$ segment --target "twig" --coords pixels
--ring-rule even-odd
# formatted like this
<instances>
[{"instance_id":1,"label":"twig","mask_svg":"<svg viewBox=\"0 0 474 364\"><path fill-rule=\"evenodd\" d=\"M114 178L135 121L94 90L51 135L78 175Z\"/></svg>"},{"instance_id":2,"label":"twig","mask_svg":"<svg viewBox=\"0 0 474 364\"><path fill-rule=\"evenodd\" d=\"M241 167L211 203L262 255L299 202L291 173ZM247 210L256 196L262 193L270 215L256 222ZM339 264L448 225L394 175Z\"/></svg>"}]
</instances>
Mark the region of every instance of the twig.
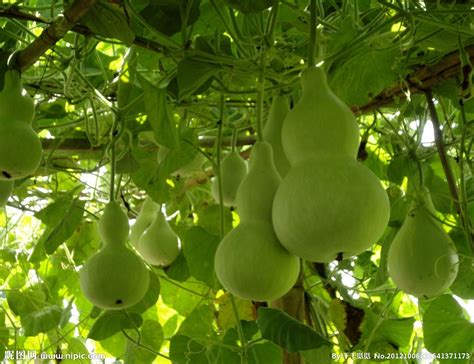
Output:
<instances>
[{"instance_id":1,"label":"twig","mask_svg":"<svg viewBox=\"0 0 474 364\"><path fill-rule=\"evenodd\" d=\"M64 13L64 14L58 17L45 29L43 31L40 36L19 53L16 60L21 70L23 71L31 66L48 50L53 47L55 43L64 37L68 31L72 29L82 16L95 4L97 0L76 0Z\"/></svg>"}]
</instances>

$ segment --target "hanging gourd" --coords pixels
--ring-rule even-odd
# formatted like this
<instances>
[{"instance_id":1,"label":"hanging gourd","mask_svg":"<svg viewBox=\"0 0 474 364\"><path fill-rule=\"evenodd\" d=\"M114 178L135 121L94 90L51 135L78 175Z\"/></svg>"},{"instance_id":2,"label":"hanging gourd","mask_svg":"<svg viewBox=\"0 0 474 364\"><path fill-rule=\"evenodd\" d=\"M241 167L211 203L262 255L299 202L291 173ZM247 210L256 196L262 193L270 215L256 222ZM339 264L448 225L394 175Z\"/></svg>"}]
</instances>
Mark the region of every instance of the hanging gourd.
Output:
<instances>
[{"instance_id":1,"label":"hanging gourd","mask_svg":"<svg viewBox=\"0 0 474 364\"><path fill-rule=\"evenodd\" d=\"M87 299L96 306L108 310L124 309L131 306L140 301L148 290L149 282L149 273L143 261L131 250L126 246L129 230L128 219L125 213L117 202L111 202L107 204L99 223L99 234L104 245L102 249L88 260L79 272L81 289Z\"/></svg>"},{"instance_id":2,"label":"hanging gourd","mask_svg":"<svg viewBox=\"0 0 474 364\"><path fill-rule=\"evenodd\" d=\"M277 95L273 99L268 118L263 130L263 139L272 145L275 167L282 178L286 175L291 167L287 157L286 156L283 148L281 134L282 136L282 125L289 111L289 107L287 98L281 95Z\"/></svg>"},{"instance_id":3,"label":"hanging gourd","mask_svg":"<svg viewBox=\"0 0 474 364\"><path fill-rule=\"evenodd\" d=\"M178 237L169 224L161 210L157 209L154 219L149 227L144 232L140 238L137 247L137 249L145 261L149 264L164 267L171 265L180 253L180 243Z\"/></svg>"},{"instance_id":4,"label":"hanging gourd","mask_svg":"<svg viewBox=\"0 0 474 364\"><path fill-rule=\"evenodd\" d=\"M283 246L292 253L306 260L318 262L329 262L340 256L346 258L363 252L379 239L388 224L389 214L389 201L386 193L377 177L365 166L356 160L359 139L358 126L351 111L329 88L325 74L321 68L311 67L303 71L301 78L303 90L301 99L287 115L282 128L282 141L284 150L292 168L284 178L276 193L273 206L273 222L276 233Z\"/></svg>"},{"instance_id":5,"label":"hanging gourd","mask_svg":"<svg viewBox=\"0 0 474 364\"><path fill-rule=\"evenodd\" d=\"M237 192L236 203L240 218L240 224L226 235L218 247L215 257L215 268L218 279L227 290L241 298L257 301L269 301L282 296L291 289L298 277L300 268L299 259L286 251L279 242L273 228L271 220L271 211L273 198L280 182L280 178L274 164L271 144L260 141L253 146L250 157L249 172L240 185Z\"/></svg>"},{"instance_id":6,"label":"hanging gourd","mask_svg":"<svg viewBox=\"0 0 474 364\"><path fill-rule=\"evenodd\" d=\"M13 185L14 185L13 181L9 180L8 181L0 180L0 208L4 207L7 201L10 196L13 189Z\"/></svg>"},{"instance_id":7,"label":"hanging gourd","mask_svg":"<svg viewBox=\"0 0 474 364\"><path fill-rule=\"evenodd\" d=\"M151 197L147 197L143 203L140 211L134 224L131 228L130 236L130 240L135 247L138 247L138 242L140 238L144 232L152 223L155 218L156 214L159 210L159 205L152 200Z\"/></svg>"},{"instance_id":8,"label":"hanging gourd","mask_svg":"<svg viewBox=\"0 0 474 364\"><path fill-rule=\"evenodd\" d=\"M232 151L223 158L220 164L220 176L221 180L223 204L229 207L235 205L235 200L238 188L241 182L247 174L247 162L241 157L239 153L235 148L236 131L234 130L232 145ZM212 181L211 192L213 197L216 202L220 202L219 193L219 182L216 176Z\"/></svg>"},{"instance_id":9,"label":"hanging gourd","mask_svg":"<svg viewBox=\"0 0 474 364\"><path fill-rule=\"evenodd\" d=\"M22 86L19 72L14 69L8 69L4 74L3 88L0 92L0 180L13 180L26 177L34 173L40 163L42 154L42 146L38 136L31 126L34 115L34 103L32 99L25 91Z\"/></svg>"},{"instance_id":10,"label":"hanging gourd","mask_svg":"<svg viewBox=\"0 0 474 364\"><path fill-rule=\"evenodd\" d=\"M414 202L400 229L390 245L388 253L388 272L398 288L411 295L427 298L443 294L451 285L457 276L459 260L454 244L440 223L436 219L436 213L429 192L426 188L422 188L419 200Z\"/></svg>"}]
</instances>

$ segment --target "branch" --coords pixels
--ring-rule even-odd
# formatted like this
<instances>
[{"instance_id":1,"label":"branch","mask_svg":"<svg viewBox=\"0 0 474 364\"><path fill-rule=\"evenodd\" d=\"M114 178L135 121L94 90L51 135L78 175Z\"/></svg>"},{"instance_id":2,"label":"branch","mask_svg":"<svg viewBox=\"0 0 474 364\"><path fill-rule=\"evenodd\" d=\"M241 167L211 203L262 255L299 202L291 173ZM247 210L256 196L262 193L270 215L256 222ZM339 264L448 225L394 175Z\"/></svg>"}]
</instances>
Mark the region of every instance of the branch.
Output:
<instances>
[{"instance_id":1,"label":"branch","mask_svg":"<svg viewBox=\"0 0 474 364\"><path fill-rule=\"evenodd\" d=\"M48 50L54 46L56 42L63 38L66 34L79 20L96 2L98 0L75 0L73 4L65 11L63 15L58 16L46 29L44 29L40 36L36 39L24 49L20 51L16 59L22 72L31 66Z\"/></svg>"},{"instance_id":2,"label":"branch","mask_svg":"<svg viewBox=\"0 0 474 364\"><path fill-rule=\"evenodd\" d=\"M410 75L405 78L404 82L398 82L382 91L369 102L367 104L359 106L356 105L352 107L353 112L358 115L367 113L383 106L389 105L399 99L406 99L407 93L414 94L424 92L428 89L432 89L442 83L459 75L461 67L461 63L459 51L455 51L446 55L437 63L433 65L426 65L414 70ZM474 45L469 45L465 50L471 61L474 61Z\"/></svg>"}]
</instances>

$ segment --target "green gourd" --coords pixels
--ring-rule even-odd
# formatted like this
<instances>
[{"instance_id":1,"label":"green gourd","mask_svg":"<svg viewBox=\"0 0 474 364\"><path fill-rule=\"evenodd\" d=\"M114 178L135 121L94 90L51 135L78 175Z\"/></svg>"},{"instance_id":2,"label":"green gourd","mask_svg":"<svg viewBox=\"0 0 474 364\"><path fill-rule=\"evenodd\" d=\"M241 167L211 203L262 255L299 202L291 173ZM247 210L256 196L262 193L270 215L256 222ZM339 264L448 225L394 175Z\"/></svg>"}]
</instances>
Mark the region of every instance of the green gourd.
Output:
<instances>
[{"instance_id":1,"label":"green gourd","mask_svg":"<svg viewBox=\"0 0 474 364\"><path fill-rule=\"evenodd\" d=\"M151 197L147 197L144 202L134 224L131 228L130 236L130 240L136 249L138 247L138 243L140 238L144 232L151 224L155 218L156 213L159 209L159 205L152 200Z\"/></svg>"},{"instance_id":2,"label":"green gourd","mask_svg":"<svg viewBox=\"0 0 474 364\"><path fill-rule=\"evenodd\" d=\"M220 167L220 174L222 181L222 186L223 204L226 206L235 206L235 200L238 188L241 182L247 173L247 164L237 151L232 151L222 159ZM219 202L219 186L218 179L214 178L212 182L211 190L213 198L217 202Z\"/></svg>"},{"instance_id":3,"label":"green gourd","mask_svg":"<svg viewBox=\"0 0 474 364\"><path fill-rule=\"evenodd\" d=\"M358 146L358 129L356 121L349 108L333 94L327 85L324 72L316 67L304 71L302 75L303 95L297 105L287 115L282 130L283 147L292 167L281 183L275 195L272 212L274 229L282 245L290 252L306 260L325 263L333 260L340 256L346 258L363 252L379 239L388 224L390 209L388 197L379 180L370 170L355 158Z\"/></svg>"},{"instance_id":4,"label":"green gourd","mask_svg":"<svg viewBox=\"0 0 474 364\"><path fill-rule=\"evenodd\" d=\"M180 250L180 245L178 236L172 229L166 219L162 212L158 210L152 223L145 231L140 238L137 249L146 262L153 265L166 267L172 264L179 254Z\"/></svg>"},{"instance_id":5,"label":"green gourd","mask_svg":"<svg viewBox=\"0 0 474 364\"><path fill-rule=\"evenodd\" d=\"M275 194L281 181L280 176L277 171L273 159L273 155L272 146L267 142L258 142L252 147L251 156L249 159L249 171L247 175L240 184L236 197L236 204L241 222L261 220L271 223L272 219L272 204Z\"/></svg>"},{"instance_id":6,"label":"green gourd","mask_svg":"<svg viewBox=\"0 0 474 364\"><path fill-rule=\"evenodd\" d=\"M14 185L13 181L6 181L0 180L0 208L5 206L5 205L7 201L10 196L13 189L13 185Z\"/></svg>"},{"instance_id":7,"label":"green gourd","mask_svg":"<svg viewBox=\"0 0 474 364\"><path fill-rule=\"evenodd\" d=\"M287 97L280 95L276 95L273 100L268 118L263 130L263 139L272 145L275 165L278 172L282 178L286 175L291 167L283 149L281 134L282 134L282 125L289 111L289 107Z\"/></svg>"},{"instance_id":8,"label":"green gourd","mask_svg":"<svg viewBox=\"0 0 474 364\"><path fill-rule=\"evenodd\" d=\"M295 283L299 275L300 265L298 258L288 253L282 246L275 235L271 221L271 209L273 197L280 181L278 173L275 168L271 145L266 142L257 142L253 147L251 153L249 171L239 187L237 194L236 202L241 221L239 225L227 234L218 247L215 257L215 269L218 279L227 290L241 298L257 301L270 301L280 297L287 293Z\"/></svg>"},{"instance_id":9,"label":"green gourd","mask_svg":"<svg viewBox=\"0 0 474 364\"><path fill-rule=\"evenodd\" d=\"M413 203L411 208L400 229L393 240L389 248L387 261L389 274L397 286L406 293L419 297L429 298L442 294L451 286L457 276L459 260L454 244L439 222L434 217L436 213L428 190L423 187L420 200Z\"/></svg>"},{"instance_id":10,"label":"green gourd","mask_svg":"<svg viewBox=\"0 0 474 364\"><path fill-rule=\"evenodd\" d=\"M128 219L118 203L110 202L106 207L99 223L99 234L104 244L103 248L85 263L79 273L81 289L87 299L96 306L108 310L114 310L127 308L139 302L145 295L149 286L149 274L145 264L135 253L126 246L128 235Z\"/></svg>"},{"instance_id":11,"label":"green gourd","mask_svg":"<svg viewBox=\"0 0 474 364\"><path fill-rule=\"evenodd\" d=\"M0 94L0 180L13 180L23 178L33 174L39 165L42 154L42 146L37 135L31 126L34 114L34 103L30 96L23 90L19 74L16 70L9 70L5 73L4 82L4 86Z\"/></svg>"}]
</instances>

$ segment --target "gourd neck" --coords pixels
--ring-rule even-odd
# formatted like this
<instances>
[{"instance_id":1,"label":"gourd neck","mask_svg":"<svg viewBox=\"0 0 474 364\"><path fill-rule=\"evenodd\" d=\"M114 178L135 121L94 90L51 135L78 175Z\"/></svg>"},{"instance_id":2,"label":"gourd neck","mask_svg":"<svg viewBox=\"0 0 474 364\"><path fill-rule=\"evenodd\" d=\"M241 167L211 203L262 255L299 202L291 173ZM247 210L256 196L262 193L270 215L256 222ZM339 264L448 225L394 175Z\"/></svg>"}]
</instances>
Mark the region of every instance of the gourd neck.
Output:
<instances>
[{"instance_id":1,"label":"gourd neck","mask_svg":"<svg viewBox=\"0 0 474 364\"><path fill-rule=\"evenodd\" d=\"M260 169L265 168L270 165L273 165L273 151L271 145L267 142L256 142L252 148L251 155L249 159L249 174L255 169Z\"/></svg>"},{"instance_id":2,"label":"gourd neck","mask_svg":"<svg viewBox=\"0 0 474 364\"><path fill-rule=\"evenodd\" d=\"M331 92L327 82L327 78L325 72L321 68L317 67L313 67L304 70L301 75L301 82L303 91L302 96L303 99L309 98L313 99L314 98L320 99L320 98L330 94Z\"/></svg>"},{"instance_id":3,"label":"gourd neck","mask_svg":"<svg viewBox=\"0 0 474 364\"><path fill-rule=\"evenodd\" d=\"M22 90L21 78L19 72L15 70L9 70L5 72L3 88L1 92L2 93L8 92L9 93L16 93L21 94Z\"/></svg>"}]
</instances>

